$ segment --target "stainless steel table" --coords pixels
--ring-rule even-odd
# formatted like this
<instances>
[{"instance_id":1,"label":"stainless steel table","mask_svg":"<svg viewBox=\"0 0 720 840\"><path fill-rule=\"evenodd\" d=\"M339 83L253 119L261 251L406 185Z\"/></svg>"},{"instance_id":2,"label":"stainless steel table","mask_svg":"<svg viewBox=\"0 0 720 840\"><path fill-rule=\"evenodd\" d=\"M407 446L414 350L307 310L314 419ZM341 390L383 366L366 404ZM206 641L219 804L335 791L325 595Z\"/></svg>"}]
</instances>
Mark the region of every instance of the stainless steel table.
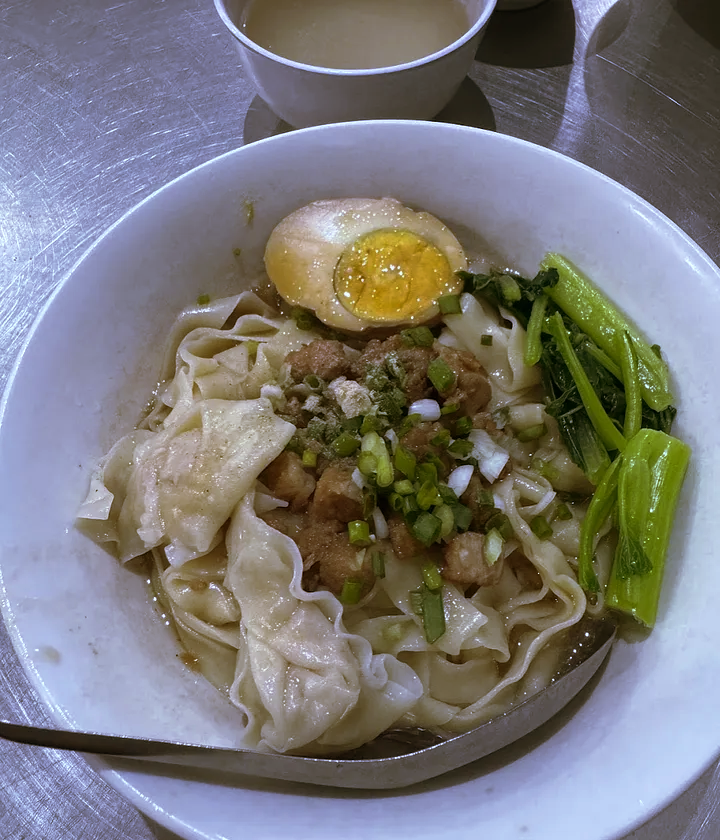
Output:
<instances>
[{"instance_id":1,"label":"stainless steel table","mask_svg":"<svg viewBox=\"0 0 720 840\"><path fill-rule=\"evenodd\" d=\"M208 0L0 0L0 387L40 306L88 245L117 217L167 181L222 152L286 129L258 98L239 68L233 46ZM469 77L441 119L493 129L557 149L609 175L649 200L695 239L716 262L720 262L720 4L715 0L547 0L532 10L496 13ZM0 837L15 840L171 840L173 835L146 820L101 781L80 757L0 743ZM628 836L634 840L716 840L720 835L720 770L714 766L665 811ZM4 630L0 630L0 715L39 722L47 720L23 674Z\"/></svg>"}]
</instances>

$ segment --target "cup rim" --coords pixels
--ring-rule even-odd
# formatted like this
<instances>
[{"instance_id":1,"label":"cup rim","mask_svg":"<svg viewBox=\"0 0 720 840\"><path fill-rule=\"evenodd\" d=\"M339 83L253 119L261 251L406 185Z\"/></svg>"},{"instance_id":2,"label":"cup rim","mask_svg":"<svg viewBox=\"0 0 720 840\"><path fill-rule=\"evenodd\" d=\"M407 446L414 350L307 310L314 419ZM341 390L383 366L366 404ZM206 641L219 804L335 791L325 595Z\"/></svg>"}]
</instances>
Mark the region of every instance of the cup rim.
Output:
<instances>
[{"instance_id":1,"label":"cup rim","mask_svg":"<svg viewBox=\"0 0 720 840\"><path fill-rule=\"evenodd\" d=\"M262 47L250 39L237 27L228 14L225 0L213 0L216 11L231 35L249 50L282 65L292 68L322 75L344 77L359 77L385 75L415 68L428 64L457 50L469 41L485 26L495 9L498 0L483 0L485 5L477 19L469 29L459 38L442 49L410 62L374 68L357 69L341 68L333 68L299 62L285 58Z\"/></svg>"}]
</instances>

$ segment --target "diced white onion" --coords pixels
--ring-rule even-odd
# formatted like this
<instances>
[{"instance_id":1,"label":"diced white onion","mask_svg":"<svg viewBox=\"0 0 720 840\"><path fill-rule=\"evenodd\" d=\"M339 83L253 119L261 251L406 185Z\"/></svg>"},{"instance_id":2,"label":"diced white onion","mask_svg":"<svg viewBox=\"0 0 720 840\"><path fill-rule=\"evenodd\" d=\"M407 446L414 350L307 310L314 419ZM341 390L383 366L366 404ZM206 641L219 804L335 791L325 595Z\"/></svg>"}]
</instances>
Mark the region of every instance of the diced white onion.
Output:
<instances>
[{"instance_id":1,"label":"diced white onion","mask_svg":"<svg viewBox=\"0 0 720 840\"><path fill-rule=\"evenodd\" d=\"M451 472L447 480L447 484L459 498L466 490L473 475L474 467L468 464L460 466Z\"/></svg>"},{"instance_id":2,"label":"diced white onion","mask_svg":"<svg viewBox=\"0 0 720 840\"><path fill-rule=\"evenodd\" d=\"M372 513L375 535L379 539L387 539L389 536L389 531L388 524L385 517L380 508L376 506Z\"/></svg>"},{"instance_id":3,"label":"diced white onion","mask_svg":"<svg viewBox=\"0 0 720 840\"><path fill-rule=\"evenodd\" d=\"M352 473L351 479L359 488L363 488L365 485L365 481L363 476L359 469L355 468Z\"/></svg>"},{"instance_id":4,"label":"diced white onion","mask_svg":"<svg viewBox=\"0 0 720 840\"><path fill-rule=\"evenodd\" d=\"M411 415L416 414L420 416L423 421L433 422L439 420L441 416L441 410L437 401L430 399L422 399L411 404L407 412Z\"/></svg>"},{"instance_id":5,"label":"diced white onion","mask_svg":"<svg viewBox=\"0 0 720 840\"><path fill-rule=\"evenodd\" d=\"M495 482L509 460L509 453L503 448L493 441L489 434L483 429L474 429L469 433L468 438L473 445L472 456L477 459L480 472L490 483Z\"/></svg>"}]
</instances>

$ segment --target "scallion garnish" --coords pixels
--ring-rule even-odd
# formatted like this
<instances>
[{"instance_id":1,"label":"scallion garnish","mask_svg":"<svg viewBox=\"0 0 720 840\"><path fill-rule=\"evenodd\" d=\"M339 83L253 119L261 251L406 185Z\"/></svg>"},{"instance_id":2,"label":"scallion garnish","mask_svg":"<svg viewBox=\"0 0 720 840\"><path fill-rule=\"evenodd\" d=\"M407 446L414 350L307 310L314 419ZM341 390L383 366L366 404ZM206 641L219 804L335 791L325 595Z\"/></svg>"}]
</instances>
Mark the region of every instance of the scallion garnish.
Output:
<instances>
[{"instance_id":1,"label":"scallion garnish","mask_svg":"<svg viewBox=\"0 0 720 840\"><path fill-rule=\"evenodd\" d=\"M433 437L430 441L432 445L437 446L445 447L449 445L451 441L451 435L449 429L442 429L438 434Z\"/></svg>"},{"instance_id":2,"label":"scallion garnish","mask_svg":"<svg viewBox=\"0 0 720 840\"><path fill-rule=\"evenodd\" d=\"M439 298L438 302L440 313L444 315L449 314L456 314L461 313L461 306L460 295L453 294L451 295L444 295Z\"/></svg>"},{"instance_id":3,"label":"scallion garnish","mask_svg":"<svg viewBox=\"0 0 720 840\"><path fill-rule=\"evenodd\" d=\"M500 533L495 529L490 529L485 535L483 547L483 556L488 565L493 566L500 557L503 549L504 541Z\"/></svg>"},{"instance_id":4,"label":"scallion garnish","mask_svg":"<svg viewBox=\"0 0 720 840\"><path fill-rule=\"evenodd\" d=\"M369 524L363 520L353 520L348 523L348 533L349 541L352 545L363 546L369 545L371 541L370 539Z\"/></svg>"},{"instance_id":5,"label":"scallion garnish","mask_svg":"<svg viewBox=\"0 0 720 840\"><path fill-rule=\"evenodd\" d=\"M372 569L376 578L384 578L386 573L385 568L385 554L382 552L374 552L372 556Z\"/></svg>"},{"instance_id":6,"label":"scallion garnish","mask_svg":"<svg viewBox=\"0 0 720 840\"><path fill-rule=\"evenodd\" d=\"M528 442L536 440L548 433L547 427L545 423L540 423L521 430L516 435L517 440L521 442Z\"/></svg>"},{"instance_id":7,"label":"scallion garnish","mask_svg":"<svg viewBox=\"0 0 720 840\"><path fill-rule=\"evenodd\" d=\"M460 405L456 403L450 403L445 405L441 409L441 415L446 415L454 413L458 411L460 407Z\"/></svg>"},{"instance_id":8,"label":"scallion garnish","mask_svg":"<svg viewBox=\"0 0 720 840\"><path fill-rule=\"evenodd\" d=\"M430 362L427 371L427 375L432 384L440 394L446 393L451 390L455 383L456 379L455 373L441 357L437 357Z\"/></svg>"},{"instance_id":9,"label":"scallion garnish","mask_svg":"<svg viewBox=\"0 0 720 840\"><path fill-rule=\"evenodd\" d=\"M449 505L452 512L456 528L460 533L468 530L472 522L473 515L471 510L466 506L458 502L458 503Z\"/></svg>"},{"instance_id":10,"label":"scallion garnish","mask_svg":"<svg viewBox=\"0 0 720 840\"><path fill-rule=\"evenodd\" d=\"M554 515L556 519L561 520L568 521L573 518L572 513L570 509L567 504L561 503L556 507Z\"/></svg>"},{"instance_id":11,"label":"scallion garnish","mask_svg":"<svg viewBox=\"0 0 720 840\"><path fill-rule=\"evenodd\" d=\"M414 493L415 489L411 481L407 479L405 479L398 481L394 482L393 487L394 492L402 496L410 495Z\"/></svg>"},{"instance_id":12,"label":"scallion garnish","mask_svg":"<svg viewBox=\"0 0 720 840\"><path fill-rule=\"evenodd\" d=\"M453 455L459 458L466 458L473 452L473 444L471 441L464 439L456 439L448 448L448 452Z\"/></svg>"},{"instance_id":13,"label":"scallion garnish","mask_svg":"<svg viewBox=\"0 0 720 840\"><path fill-rule=\"evenodd\" d=\"M529 524L532 531L535 536L542 540L548 539L553 535L553 530L546 518L541 515L537 515L531 519Z\"/></svg>"},{"instance_id":14,"label":"scallion garnish","mask_svg":"<svg viewBox=\"0 0 720 840\"><path fill-rule=\"evenodd\" d=\"M434 508L433 513L441 520L441 526L440 539L446 538L452 531L455 526L455 521L452 508L446 504L440 504Z\"/></svg>"},{"instance_id":15,"label":"scallion garnish","mask_svg":"<svg viewBox=\"0 0 720 840\"><path fill-rule=\"evenodd\" d=\"M317 467L317 453L309 449L304 449L302 456L302 462L303 466L308 467Z\"/></svg>"},{"instance_id":16,"label":"scallion garnish","mask_svg":"<svg viewBox=\"0 0 720 840\"><path fill-rule=\"evenodd\" d=\"M429 546L438 540L442 529L442 522L438 517L431 513L424 511L419 514L411 528L413 535L417 539L425 546Z\"/></svg>"},{"instance_id":17,"label":"scallion garnish","mask_svg":"<svg viewBox=\"0 0 720 840\"><path fill-rule=\"evenodd\" d=\"M416 500L419 508L426 511L435 505L439 504L443 501L439 495L435 482L425 481L421 486L416 495Z\"/></svg>"},{"instance_id":18,"label":"scallion garnish","mask_svg":"<svg viewBox=\"0 0 720 840\"><path fill-rule=\"evenodd\" d=\"M408 329L401 331L401 338L406 345L412 346L431 347L434 342L434 337L428 326L420 326L419 327Z\"/></svg>"},{"instance_id":19,"label":"scallion garnish","mask_svg":"<svg viewBox=\"0 0 720 840\"><path fill-rule=\"evenodd\" d=\"M438 480L438 472L437 465L434 463L426 461L418 465L416 471L417 479L421 484L429 482L436 486Z\"/></svg>"},{"instance_id":20,"label":"scallion garnish","mask_svg":"<svg viewBox=\"0 0 720 840\"><path fill-rule=\"evenodd\" d=\"M456 437L462 437L468 435L473 428L473 423L472 418L465 416L461 416L455 421L454 428L454 433Z\"/></svg>"},{"instance_id":21,"label":"scallion garnish","mask_svg":"<svg viewBox=\"0 0 720 840\"><path fill-rule=\"evenodd\" d=\"M415 455L402 445L398 445L395 451L394 458L394 463L396 468L411 481L415 479L417 468L417 460Z\"/></svg>"},{"instance_id":22,"label":"scallion garnish","mask_svg":"<svg viewBox=\"0 0 720 840\"><path fill-rule=\"evenodd\" d=\"M357 437L348 432L343 432L334 439L331 445L335 453L341 457L346 457L351 455L360 447L360 442Z\"/></svg>"},{"instance_id":23,"label":"scallion garnish","mask_svg":"<svg viewBox=\"0 0 720 840\"><path fill-rule=\"evenodd\" d=\"M422 568L422 572L423 580L428 589L433 590L437 590L441 588L443 584L443 581L439 570L436 563L433 561L427 561Z\"/></svg>"},{"instance_id":24,"label":"scallion garnish","mask_svg":"<svg viewBox=\"0 0 720 840\"><path fill-rule=\"evenodd\" d=\"M362 475L366 477L374 476L377 470L377 459L373 453L365 451L360 453L358 457L357 466Z\"/></svg>"},{"instance_id":25,"label":"scallion garnish","mask_svg":"<svg viewBox=\"0 0 720 840\"><path fill-rule=\"evenodd\" d=\"M339 599L342 604L347 605L355 605L360 601L362 592L363 585L361 581L354 579L346 579L343 584Z\"/></svg>"},{"instance_id":26,"label":"scallion garnish","mask_svg":"<svg viewBox=\"0 0 720 840\"><path fill-rule=\"evenodd\" d=\"M482 346L492 346L493 342L493 336L490 334L483 334L480 338L480 342Z\"/></svg>"},{"instance_id":27,"label":"scallion garnish","mask_svg":"<svg viewBox=\"0 0 720 840\"><path fill-rule=\"evenodd\" d=\"M197 304L200 306L204 306L210 303L210 296L207 294L202 294L197 297Z\"/></svg>"},{"instance_id":28,"label":"scallion garnish","mask_svg":"<svg viewBox=\"0 0 720 840\"><path fill-rule=\"evenodd\" d=\"M505 513L499 512L490 517L486 524L486 532L495 528L506 541L512 538L514 534L513 528L508 516Z\"/></svg>"},{"instance_id":29,"label":"scallion garnish","mask_svg":"<svg viewBox=\"0 0 720 840\"><path fill-rule=\"evenodd\" d=\"M432 590L423 584L420 591L421 593L422 613L423 626L426 638L429 644L434 644L445 632L446 627L442 594L442 589Z\"/></svg>"}]
</instances>

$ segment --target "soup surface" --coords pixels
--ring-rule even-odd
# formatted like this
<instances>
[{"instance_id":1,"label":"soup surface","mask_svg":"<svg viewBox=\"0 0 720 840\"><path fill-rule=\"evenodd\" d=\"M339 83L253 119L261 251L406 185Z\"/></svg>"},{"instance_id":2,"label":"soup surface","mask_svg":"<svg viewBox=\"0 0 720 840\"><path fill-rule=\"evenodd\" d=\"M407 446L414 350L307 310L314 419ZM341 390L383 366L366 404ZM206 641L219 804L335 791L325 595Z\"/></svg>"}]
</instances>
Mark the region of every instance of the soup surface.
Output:
<instances>
[{"instance_id":1,"label":"soup surface","mask_svg":"<svg viewBox=\"0 0 720 840\"><path fill-rule=\"evenodd\" d=\"M273 53L298 62L320 66L345 69L365 69L396 65L413 61L443 49L463 35L469 26L466 10L458 0L341 0L250 0L243 14L241 28L248 38Z\"/></svg>"}]
</instances>

